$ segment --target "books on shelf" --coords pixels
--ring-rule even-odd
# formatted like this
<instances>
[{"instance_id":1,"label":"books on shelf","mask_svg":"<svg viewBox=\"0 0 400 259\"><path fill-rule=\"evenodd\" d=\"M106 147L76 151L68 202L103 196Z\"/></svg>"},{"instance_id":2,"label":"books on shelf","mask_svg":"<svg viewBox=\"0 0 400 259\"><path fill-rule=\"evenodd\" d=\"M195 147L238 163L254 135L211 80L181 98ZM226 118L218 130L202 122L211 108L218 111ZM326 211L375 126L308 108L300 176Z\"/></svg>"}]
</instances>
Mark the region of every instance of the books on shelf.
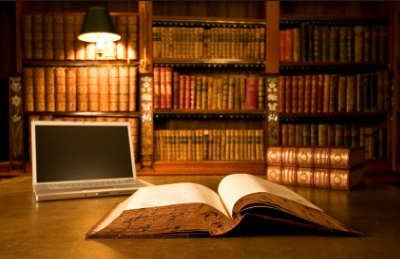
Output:
<instances>
[{"instance_id":1,"label":"books on shelf","mask_svg":"<svg viewBox=\"0 0 400 259\"><path fill-rule=\"evenodd\" d=\"M93 226L86 234L86 238L128 238L216 236L225 234L236 228L245 217L253 217L276 223L286 224L325 231L333 233L359 236L363 234L352 229L324 213L322 210L301 196L285 187L248 174L235 174L224 177L220 183L216 192L203 185L192 183L175 183L142 188L122 202L116 205Z\"/></svg>"},{"instance_id":2,"label":"books on shelf","mask_svg":"<svg viewBox=\"0 0 400 259\"><path fill-rule=\"evenodd\" d=\"M115 22L117 32L121 35L121 39L115 43L104 43L104 46L96 46L96 43L87 43L77 40L77 37L80 32L83 21L83 14L25 14L21 16L21 28L22 48L23 58L26 60L94 60L137 59L138 55L137 32L137 15L111 15ZM98 47L103 49L103 57L96 57L96 50Z\"/></svg>"},{"instance_id":3,"label":"books on shelf","mask_svg":"<svg viewBox=\"0 0 400 259\"><path fill-rule=\"evenodd\" d=\"M174 71L172 67L154 67L154 109L188 109L193 110L208 109L212 110L217 109L227 109L231 110L248 109L263 109L265 101L265 81L263 77L224 76L216 77L201 75L187 75Z\"/></svg>"},{"instance_id":4,"label":"books on shelf","mask_svg":"<svg viewBox=\"0 0 400 259\"><path fill-rule=\"evenodd\" d=\"M340 112L344 113L351 112L384 112L390 110L391 77L390 72L386 70L381 70L371 73L358 73L354 75L323 74L313 75L283 75L279 76L278 91L278 107L280 113L299 113L303 114L310 113L333 113Z\"/></svg>"},{"instance_id":5,"label":"books on shelf","mask_svg":"<svg viewBox=\"0 0 400 259\"><path fill-rule=\"evenodd\" d=\"M345 147L365 147L365 159L387 159L387 129L384 127L379 127L361 126L357 124L320 124L316 123L306 124L292 124L282 123L280 127L281 146L292 146L296 145L301 146L316 146ZM296 136L300 139L296 142Z\"/></svg>"},{"instance_id":6,"label":"books on shelf","mask_svg":"<svg viewBox=\"0 0 400 259\"><path fill-rule=\"evenodd\" d=\"M264 161L264 134L262 130L216 130L212 129L204 130L159 130L155 131L155 160L158 161Z\"/></svg>"},{"instance_id":7,"label":"books on shelf","mask_svg":"<svg viewBox=\"0 0 400 259\"><path fill-rule=\"evenodd\" d=\"M23 70L25 111L32 112L94 112L98 111L109 112L107 111L121 112L136 111L137 107L137 67L127 66L115 67L102 67L97 67L24 67Z\"/></svg>"},{"instance_id":8,"label":"books on shelf","mask_svg":"<svg viewBox=\"0 0 400 259\"><path fill-rule=\"evenodd\" d=\"M308 147L291 146L289 147L268 147L267 152L267 169L266 174L267 180L278 183L289 185L320 188L342 190L350 190L363 181L364 171L365 156L363 147L331 147L327 146L317 147L306 146Z\"/></svg>"},{"instance_id":9,"label":"books on shelf","mask_svg":"<svg viewBox=\"0 0 400 259\"><path fill-rule=\"evenodd\" d=\"M202 59L211 58L216 59L220 58L229 59L260 59L264 58L265 27L211 27L197 27L153 26L153 48L154 58L182 58L191 59L195 58Z\"/></svg>"},{"instance_id":10,"label":"books on shelf","mask_svg":"<svg viewBox=\"0 0 400 259\"><path fill-rule=\"evenodd\" d=\"M302 22L298 27L290 28L284 28L280 30L280 62L312 61L319 62L388 62L388 45L389 41L388 34L388 25L339 25L322 25L312 24L308 22Z\"/></svg>"}]
</instances>

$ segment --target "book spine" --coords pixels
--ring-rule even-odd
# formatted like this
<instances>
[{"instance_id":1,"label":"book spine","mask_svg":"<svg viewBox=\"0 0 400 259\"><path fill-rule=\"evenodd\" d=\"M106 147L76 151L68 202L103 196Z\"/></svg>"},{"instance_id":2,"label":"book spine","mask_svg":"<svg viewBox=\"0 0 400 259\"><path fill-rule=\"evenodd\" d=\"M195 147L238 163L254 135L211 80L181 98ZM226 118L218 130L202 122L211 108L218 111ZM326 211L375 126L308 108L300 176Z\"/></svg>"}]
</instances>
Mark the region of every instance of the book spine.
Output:
<instances>
[{"instance_id":1,"label":"book spine","mask_svg":"<svg viewBox=\"0 0 400 259\"><path fill-rule=\"evenodd\" d=\"M122 112L127 112L129 108L129 71L128 67L124 66L120 66L122 67L119 67L119 94L118 92L119 97L118 98L119 106L118 110Z\"/></svg>"},{"instance_id":2,"label":"book spine","mask_svg":"<svg viewBox=\"0 0 400 259\"><path fill-rule=\"evenodd\" d=\"M292 92L291 97L292 95L291 102L291 109L292 113L298 113L298 106L299 100L298 91L299 93L298 84L298 76L292 75L294 76L291 76L292 83L291 84L292 88L291 90Z\"/></svg>"},{"instance_id":3,"label":"book spine","mask_svg":"<svg viewBox=\"0 0 400 259\"><path fill-rule=\"evenodd\" d=\"M56 104L55 111L60 112L65 112L66 110L66 80L65 67L59 67L55 68L55 97Z\"/></svg>"},{"instance_id":4,"label":"book spine","mask_svg":"<svg viewBox=\"0 0 400 259\"><path fill-rule=\"evenodd\" d=\"M138 68L136 67L129 67L129 106L128 110L131 111L136 111L137 109L137 80Z\"/></svg>"},{"instance_id":5,"label":"book spine","mask_svg":"<svg viewBox=\"0 0 400 259\"><path fill-rule=\"evenodd\" d=\"M53 67L46 67L45 70L45 110L48 112L55 112L55 68Z\"/></svg>"},{"instance_id":6,"label":"book spine","mask_svg":"<svg viewBox=\"0 0 400 259\"><path fill-rule=\"evenodd\" d=\"M34 102L34 75L33 68L31 67L24 67L23 70L23 76L22 81L23 79L23 84L24 110L27 112L33 112L35 107Z\"/></svg>"},{"instance_id":7,"label":"book spine","mask_svg":"<svg viewBox=\"0 0 400 259\"><path fill-rule=\"evenodd\" d=\"M33 57L33 32L32 15L22 15L21 28L22 48L22 53L23 59L32 59Z\"/></svg>"},{"instance_id":8,"label":"book spine","mask_svg":"<svg viewBox=\"0 0 400 259\"><path fill-rule=\"evenodd\" d=\"M246 108L249 109L257 109L258 107L258 90L259 86L258 84L259 82L257 77L249 77L247 78L246 79Z\"/></svg>"},{"instance_id":9,"label":"book spine","mask_svg":"<svg viewBox=\"0 0 400 259\"><path fill-rule=\"evenodd\" d=\"M165 108L170 109L172 108L172 67L166 67L165 70L165 80L166 86L165 99Z\"/></svg>"}]
</instances>

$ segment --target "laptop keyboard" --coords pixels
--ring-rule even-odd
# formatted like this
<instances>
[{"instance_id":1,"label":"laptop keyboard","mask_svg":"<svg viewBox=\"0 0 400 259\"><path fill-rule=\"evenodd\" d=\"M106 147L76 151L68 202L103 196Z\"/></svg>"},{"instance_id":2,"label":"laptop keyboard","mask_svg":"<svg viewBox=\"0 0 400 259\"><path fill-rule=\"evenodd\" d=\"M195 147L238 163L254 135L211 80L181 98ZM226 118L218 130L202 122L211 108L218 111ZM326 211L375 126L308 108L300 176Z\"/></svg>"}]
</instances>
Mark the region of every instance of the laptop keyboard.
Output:
<instances>
[{"instance_id":1,"label":"laptop keyboard","mask_svg":"<svg viewBox=\"0 0 400 259\"><path fill-rule=\"evenodd\" d=\"M108 187L113 187L111 186L130 184L132 183L132 179L126 179L124 180L107 180L103 181L87 182L67 183L48 184L48 188L51 189L68 189L83 188L87 188Z\"/></svg>"}]
</instances>

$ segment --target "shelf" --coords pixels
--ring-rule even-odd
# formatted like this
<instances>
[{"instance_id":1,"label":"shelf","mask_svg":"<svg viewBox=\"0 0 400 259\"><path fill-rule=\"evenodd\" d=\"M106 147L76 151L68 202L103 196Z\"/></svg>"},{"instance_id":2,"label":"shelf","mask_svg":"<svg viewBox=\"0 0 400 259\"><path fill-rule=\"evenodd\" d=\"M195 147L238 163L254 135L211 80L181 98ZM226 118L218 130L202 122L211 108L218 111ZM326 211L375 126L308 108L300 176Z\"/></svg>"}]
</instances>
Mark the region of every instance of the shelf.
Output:
<instances>
[{"instance_id":1,"label":"shelf","mask_svg":"<svg viewBox=\"0 0 400 259\"><path fill-rule=\"evenodd\" d=\"M250 68L262 68L265 66L265 62L261 59L188 59L166 58L155 58L153 62L154 66L158 66L163 67L161 66L169 67L167 66L176 67L202 67L215 68L227 67Z\"/></svg>"},{"instance_id":2,"label":"shelf","mask_svg":"<svg viewBox=\"0 0 400 259\"><path fill-rule=\"evenodd\" d=\"M153 165L153 172L158 175L163 174L174 175L185 174L199 174L203 175L208 174L219 174L219 175L240 173L257 174L265 174L266 170L266 163L263 161L156 161Z\"/></svg>"},{"instance_id":3,"label":"shelf","mask_svg":"<svg viewBox=\"0 0 400 259\"><path fill-rule=\"evenodd\" d=\"M280 25L299 25L306 22L313 25L326 25L331 26L350 25L354 26L357 25L361 25L365 26L372 25L385 25L389 24L390 20L384 17L380 18L381 17L355 17L333 16L326 16L322 17L318 16L306 16L308 17L300 16L285 16L280 19Z\"/></svg>"},{"instance_id":4,"label":"shelf","mask_svg":"<svg viewBox=\"0 0 400 259\"><path fill-rule=\"evenodd\" d=\"M263 110L154 110L154 117L157 118L184 119L266 119L266 112Z\"/></svg>"},{"instance_id":5,"label":"shelf","mask_svg":"<svg viewBox=\"0 0 400 259\"><path fill-rule=\"evenodd\" d=\"M23 62L23 66L38 67L75 67L98 66L136 66L140 63L138 61L116 60L99 60L95 61L81 60L24 60Z\"/></svg>"},{"instance_id":6,"label":"shelf","mask_svg":"<svg viewBox=\"0 0 400 259\"><path fill-rule=\"evenodd\" d=\"M357 72L374 71L381 69L388 69L389 64L386 62L289 62L280 63L280 73L291 72L340 72L344 73L349 72L349 73L353 72Z\"/></svg>"},{"instance_id":7,"label":"shelf","mask_svg":"<svg viewBox=\"0 0 400 259\"><path fill-rule=\"evenodd\" d=\"M69 117L67 116L74 117L131 117L133 118L140 117L140 112L25 112L24 114L28 116L35 115L50 115L58 117Z\"/></svg>"},{"instance_id":8,"label":"shelf","mask_svg":"<svg viewBox=\"0 0 400 259\"><path fill-rule=\"evenodd\" d=\"M206 17L186 17L172 16L174 17L166 16L153 16L153 26L191 26L214 27L250 27L248 28L266 26L265 20L261 19L239 18L228 18Z\"/></svg>"}]
</instances>

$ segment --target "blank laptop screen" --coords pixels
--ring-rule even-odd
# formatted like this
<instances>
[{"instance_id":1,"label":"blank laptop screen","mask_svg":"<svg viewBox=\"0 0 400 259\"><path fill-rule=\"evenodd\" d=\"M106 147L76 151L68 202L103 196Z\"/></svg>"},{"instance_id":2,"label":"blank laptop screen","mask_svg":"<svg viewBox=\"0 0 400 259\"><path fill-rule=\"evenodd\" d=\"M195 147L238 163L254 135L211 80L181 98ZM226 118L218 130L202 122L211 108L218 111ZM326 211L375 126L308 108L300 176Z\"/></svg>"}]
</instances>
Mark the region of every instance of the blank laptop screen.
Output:
<instances>
[{"instance_id":1,"label":"blank laptop screen","mask_svg":"<svg viewBox=\"0 0 400 259\"><path fill-rule=\"evenodd\" d=\"M35 133L36 137L36 162L37 182L69 181L95 179L122 178L128 178L133 176L130 146L129 132L127 126L92 126L82 125L72 126L36 125Z\"/></svg>"}]
</instances>

